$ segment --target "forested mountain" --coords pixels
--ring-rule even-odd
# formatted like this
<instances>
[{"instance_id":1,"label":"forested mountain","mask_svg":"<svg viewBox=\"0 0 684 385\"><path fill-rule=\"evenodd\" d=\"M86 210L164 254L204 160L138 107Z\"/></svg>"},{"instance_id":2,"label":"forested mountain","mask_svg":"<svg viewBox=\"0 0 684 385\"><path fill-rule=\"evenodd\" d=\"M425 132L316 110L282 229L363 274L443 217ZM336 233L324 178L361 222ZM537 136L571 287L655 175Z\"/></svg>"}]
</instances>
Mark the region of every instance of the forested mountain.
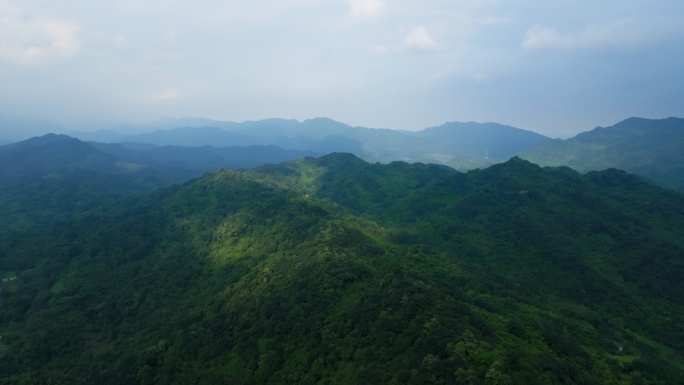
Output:
<instances>
[{"instance_id":1,"label":"forested mountain","mask_svg":"<svg viewBox=\"0 0 684 385\"><path fill-rule=\"evenodd\" d=\"M40 137L36 137L23 141L7 145L0 148L0 184L4 185L15 184L17 179L30 178L41 175L62 171L67 172L79 168L86 168L107 171L120 171L126 168L116 164L118 159L99 151L90 145L65 135L48 134Z\"/></svg>"},{"instance_id":2,"label":"forested mountain","mask_svg":"<svg viewBox=\"0 0 684 385\"><path fill-rule=\"evenodd\" d=\"M504 160L525 149L549 138L532 132L494 123L460 123L454 122L416 132L358 127L354 127L325 118L312 119L301 122L295 120L271 119L239 123L215 121L204 119L185 118L177 120L166 120L150 127L165 128L142 134L112 138L112 142L130 141L164 145L200 146L205 145L224 146L273 145L287 149L307 150L320 153L351 152L367 160L386 162L396 160L433 162L445 164L454 163L458 169L482 167L494 163L488 159ZM92 134L78 133L81 138L98 138ZM111 137L109 132L103 132L103 138ZM174 124L183 125L171 128Z\"/></svg>"},{"instance_id":3,"label":"forested mountain","mask_svg":"<svg viewBox=\"0 0 684 385\"><path fill-rule=\"evenodd\" d=\"M120 198L149 192L162 186L166 186L189 179L198 175L188 170L172 167L143 166L125 161L118 157L99 151L89 144L65 135L49 134L0 147L0 229L4 230L8 227L23 227L49 224L70 219L79 214L108 207Z\"/></svg>"},{"instance_id":4,"label":"forested mountain","mask_svg":"<svg viewBox=\"0 0 684 385\"><path fill-rule=\"evenodd\" d=\"M546 141L521 152L520 157L541 165L558 166L568 166L581 172L611 168L618 168L639 175L660 185L681 190L684 189L684 118L670 118L657 120L637 118L630 118L610 127L600 127L580 134L571 139Z\"/></svg>"},{"instance_id":5,"label":"forested mountain","mask_svg":"<svg viewBox=\"0 0 684 385\"><path fill-rule=\"evenodd\" d=\"M46 225L72 218L83 213L107 208L123 197L150 192L158 188L181 182L221 168L250 168L269 163L276 163L315 153L286 150L271 146L256 146L243 148L183 147L160 147L130 143L124 145L89 143L64 135L49 134L0 147L0 228L32 226L38 224Z\"/></svg>"},{"instance_id":6,"label":"forested mountain","mask_svg":"<svg viewBox=\"0 0 684 385\"><path fill-rule=\"evenodd\" d=\"M197 384L370 384L387 383L436 384L676 384L684 377L684 293L682 256L684 252L684 195L645 183L641 179L614 169L582 175L567 168L542 168L519 159L463 174L443 166L397 162L387 165L365 163L351 154L334 154L240 172L225 170L122 203L106 213L95 213L44 231L0 232L0 264L4 274L0 312L0 377L4 383Z\"/></svg>"}]
</instances>

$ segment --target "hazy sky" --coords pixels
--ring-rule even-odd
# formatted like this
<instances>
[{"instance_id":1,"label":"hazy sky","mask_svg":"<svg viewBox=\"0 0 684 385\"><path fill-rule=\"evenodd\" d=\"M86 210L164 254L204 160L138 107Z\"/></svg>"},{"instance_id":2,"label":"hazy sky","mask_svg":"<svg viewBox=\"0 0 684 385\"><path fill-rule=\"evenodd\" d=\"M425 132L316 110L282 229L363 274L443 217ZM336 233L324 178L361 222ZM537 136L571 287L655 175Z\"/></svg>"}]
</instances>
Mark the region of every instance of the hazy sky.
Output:
<instances>
[{"instance_id":1,"label":"hazy sky","mask_svg":"<svg viewBox=\"0 0 684 385\"><path fill-rule=\"evenodd\" d=\"M415 130L449 121L494 121L553 135L565 135L611 124L631 116L658 118L684 115L684 1L582 0L225 0L164 1L0 0L0 114L43 118L67 125L92 121L92 128L122 122L141 123L164 117L188 116L237 121L275 117L303 119L324 116L353 125Z\"/></svg>"}]
</instances>

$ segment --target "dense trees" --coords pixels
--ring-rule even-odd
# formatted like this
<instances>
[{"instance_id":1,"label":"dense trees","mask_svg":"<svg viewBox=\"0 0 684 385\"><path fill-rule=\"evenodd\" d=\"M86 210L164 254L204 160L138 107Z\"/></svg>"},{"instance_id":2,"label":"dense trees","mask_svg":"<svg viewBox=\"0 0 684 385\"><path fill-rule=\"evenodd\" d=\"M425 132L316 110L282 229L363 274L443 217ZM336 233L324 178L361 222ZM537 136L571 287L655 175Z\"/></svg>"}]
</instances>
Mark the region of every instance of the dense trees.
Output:
<instances>
[{"instance_id":1,"label":"dense trees","mask_svg":"<svg viewBox=\"0 0 684 385\"><path fill-rule=\"evenodd\" d=\"M120 203L116 208L53 227L50 231L19 230L0 234L0 275L18 277L13 288L3 282L3 302L0 306L0 383L283 384L413 383L512 384L669 384L684 378L682 350L684 344L681 263L684 234L684 196L649 185L623 172L609 171L582 176L567 169L542 169L519 159L464 175L440 166L398 163L384 165L364 163L351 155L335 154L317 159L310 158L242 173L224 171Z\"/></svg>"},{"instance_id":2,"label":"dense trees","mask_svg":"<svg viewBox=\"0 0 684 385\"><path fill-rule=\"evenodd\" d=\"M548 166L567 166L582 172L612 168L618 168L644 177L660 185L680 190L684 189L684 155L681 150L684 137L684 119L671 117L663 119L630 118L609 127L598 127L566 140L555 139L546 141L521 151L519 156L537 164Z\"/></svg>"}]
</instances>

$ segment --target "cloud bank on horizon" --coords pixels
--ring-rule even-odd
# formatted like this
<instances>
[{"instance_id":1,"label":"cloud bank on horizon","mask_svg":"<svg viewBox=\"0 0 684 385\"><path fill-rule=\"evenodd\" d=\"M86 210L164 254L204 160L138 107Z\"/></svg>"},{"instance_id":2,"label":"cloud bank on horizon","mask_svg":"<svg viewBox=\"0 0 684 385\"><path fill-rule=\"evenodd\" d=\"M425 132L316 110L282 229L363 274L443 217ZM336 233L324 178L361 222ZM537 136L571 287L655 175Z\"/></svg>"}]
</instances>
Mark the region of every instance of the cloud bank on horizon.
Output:
<instances>
[{"instance_id":1,"label":"cloud bank on horizon","mask_svg":"<svg viewBox=\"0 0 684 385\"><path fill-rule=\"evenodd\" d=\"M196 116L237 121L276 117L304 119L323 115L353 125L415 130L449 121L495 121L552 135L566 135L635 116L651 117L684 116L684 3L678 0L534 1L510 0L248 0L144 1L116 0L91 1L0 0L0 114L45 118L67 125L87 124L94 129L108 122L142 122L164 117Z\"/></svg>"}]
</instances>

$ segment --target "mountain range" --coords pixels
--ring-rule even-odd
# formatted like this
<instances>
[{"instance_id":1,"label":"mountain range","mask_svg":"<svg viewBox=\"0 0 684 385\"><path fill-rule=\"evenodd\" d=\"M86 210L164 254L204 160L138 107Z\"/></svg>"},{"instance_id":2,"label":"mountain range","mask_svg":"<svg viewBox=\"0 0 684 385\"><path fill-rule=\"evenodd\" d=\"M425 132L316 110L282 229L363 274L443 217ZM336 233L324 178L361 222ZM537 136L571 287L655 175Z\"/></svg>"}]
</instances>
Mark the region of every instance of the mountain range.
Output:
<instances>
[{"instance_id":1,"label":"mountain range","mask_svg":"<svg viewBox=\"0 0 684 385\"><path fill-rule=\"evenodd\" d=\"M0 310L0 378L5 383L99 384L301 384L454 383L477 384L675 384L684 379L684 287L681 282L684 250L684 196L615 169L582 174L565 167L544 169L516 157L486 169L460 173L446 166L415 163L369 164L350 154L337 153L238 172L227 169L147 194L113 202L109 210L91 212L48 228L29 228L0 232L1 300Z\"/></svg>"},{"instance_id":2,"label":"mountain range","mask_svg":"<svg viewBox=\"0 0 684 385\"><path fill-rule=\"evenodd\" d=\"M582 172L612 168L618 168L641 176L660 185L681 190L684 188L684 119L679 118L654 119L631 118L609 127L599 127L566 140L555 139L543 142L520 152L519 157L544 166L567 166Z\"/></svg>"},{"instance_id":3,"label":"mountain range","mask_svg":"<svg viewBox=\"0 0 684 385\"><path fill-rule=\"evenodd\" d=\"M221 168L250 168L269 163L279 163L283 161L317 154L312 152L282 149L271 146L262 146L218 148L208 146L202 147L157 146L133 143L115 144L87 143L65 135L49 134L0 147L0 226L21 227L59 222L71 218L77 214L108 208L116 200L133 195L147 193L161 187L184 181Z\"/></svg>"},{"instance_id":4,"label":"mountain range","mask_svg":"<svg viewBox=\"0 0 684 385\"><path fill-rule=\"evenodd\" d=\"M618 168L634 173L662 186L684 190L683 150L684 142L684 120L676 118L654 119L631 118L609 127L599 127L566 140L553 140L535 133L496 123L453 122L415 132L395 130L354 127L325 118L320 118L303 121L280 119L270 119L238 123L196 118L160 120L143 128L123 127L123 131L152 130L141 134L129 135L112 130L72 133L78 138L92 142L117 143L124 147L99 145L102 151L133 159L137 162L158 162L166 156L161 153L172 151L147 148L144 156L141 151L145 145L195 147L233 147L232 168L251 167L260 163L234 164L250 151L238 153L236 148L256 145L273 146L291 150L308 151L305 155L325 154L333 152L351 152L369 162L388 163L395 160L444 164L461 171L488 167L516 155L543 166L568 166L581 172ZM178 147L173 153L182 168L193 162L206 162L204 171L212 171L223 162L221 154L186 148L182 156ZM0 133L3 125L9 118L1 118ZM40 121L30 121L28 125L37 125ZM273 158L275 163L285 158Z\"/></svg>"},{"instance_id":5,"label":"mountain range","mask_svg":"<svg viewBox=\"0 0 684 385\"><path fill-rule=\"evenodd\" d=\"M301 122L295 120L273 119L237 123L188 118L168 121L155 127L165 128L137 135L113 136L111 131L71 134L84 140L107 142L140 142L161 145L201 146L205 145L224 146L273 145L287 149L309 150L320 153L341 152L351 152L368 160L386 162L397 160L446 163L460 157L469 157L482 160L488 158L504 160L529 147L549 138L532 132L495 123L462 123L454 122L416 132L358 127L354 127L325 118L312 119Z\"/></svg>"}]
</instances>

